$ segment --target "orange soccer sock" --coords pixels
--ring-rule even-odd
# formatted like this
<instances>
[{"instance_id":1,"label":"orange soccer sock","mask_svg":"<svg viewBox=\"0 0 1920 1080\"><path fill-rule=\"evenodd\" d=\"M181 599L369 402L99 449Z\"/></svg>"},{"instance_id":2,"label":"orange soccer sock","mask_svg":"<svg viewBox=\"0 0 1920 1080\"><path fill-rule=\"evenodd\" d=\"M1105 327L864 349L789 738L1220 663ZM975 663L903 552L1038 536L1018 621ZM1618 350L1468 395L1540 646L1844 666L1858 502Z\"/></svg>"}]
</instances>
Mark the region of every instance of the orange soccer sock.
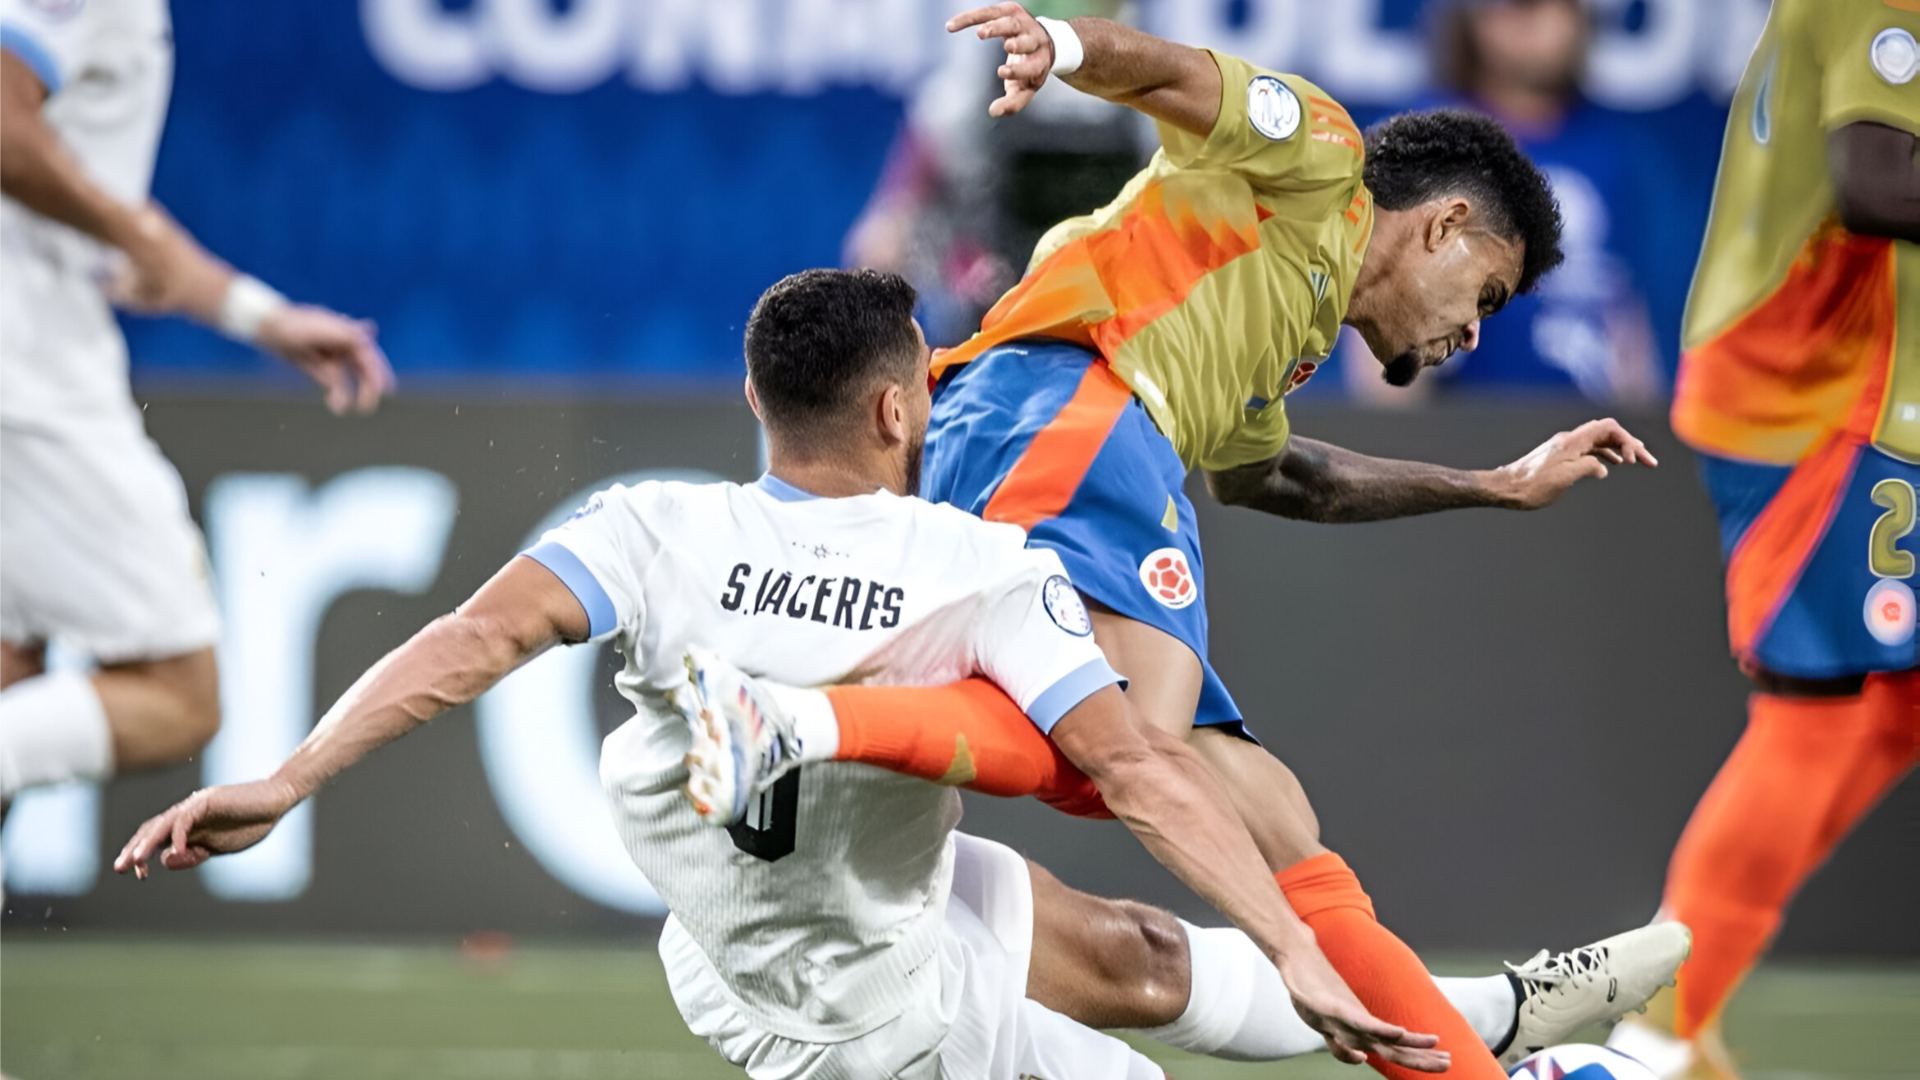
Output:
<instances>
[{"instance_id":1,"label":"orange soccer sock","mask_svg":"<svg viewBox=\"0 0 1920 1080\"><path fill-rule=\"evenodd\" d=\"M1778 930L1786 904L1847 832L1912 768L1916 757L1920 676L1910 672L1871 676L1860 696L1821 698L1752 694L1747 730L1697 806L1675 850L1668 873L1663 913L1690 926L1694 934L1693 953L1680 971L1676 992L1675 1033L1689 1039L1715 1017Z\"/></svg>"},{"instance_id":2,"label":"orange soccer sock","mask_svg":"<svg viewBox=\"0 0 1920 1080\"><path fill-rule=\"evenodd\" d=\"M1275 875L1296 913L1311 927L1327 959L1373 1015L1414 1032L1438 1034L1441 1047L1453 1056L1447 1076L1475 1080L1504 1080L1505 1076L1481 1037L1439 990L1426 968L1412 950L1376 920L1372 903L1354 874L1339 856L1329 852L1305 860ZM1386 1063L1373 1056L1368 1062L1384 1076L1407 1080L1429 1075Z\"/></svg>"},{"instance_id":3,"label":"orange soccer sock","mask_svg":"<svg viewBox=\"0 0 1920 1080\"><path fill-rule=\"evenodd\" d=\"M1075 816L1110 817L1097 790L999 687L986 679L974 678L936 687L840 686L825 691L837 717L840 740L835 760L862 762L940 783L1002 797L1035 796Z\"/></svg>"}]
</instances>

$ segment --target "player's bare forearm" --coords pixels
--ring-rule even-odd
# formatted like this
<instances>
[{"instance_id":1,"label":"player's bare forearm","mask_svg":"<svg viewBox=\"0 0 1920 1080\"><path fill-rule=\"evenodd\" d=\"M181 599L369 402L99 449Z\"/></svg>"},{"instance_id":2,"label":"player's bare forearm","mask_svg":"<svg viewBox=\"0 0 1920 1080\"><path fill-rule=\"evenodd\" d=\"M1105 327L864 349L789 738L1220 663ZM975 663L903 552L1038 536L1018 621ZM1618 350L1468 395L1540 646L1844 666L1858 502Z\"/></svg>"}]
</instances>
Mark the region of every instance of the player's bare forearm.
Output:
<instances>
[{"instance_id":1,"label":"player's bare forearm","mask_svg":"<svg viewBox=\"0 0 1920 1080\"><path fill-rule=\"evenodd\" d=\"M1142 841L1152 855L1242 930L1277 961L1300 949L1313 947L1313 935L1288 904L1247 829L1204 761L1179 739L1130 718L1121 692L1111 686L1068 713L1054 729L1053 737L1060 750L1094 781L1109 809Z\"/></svg>"},{"instance_id":2,"label":"player's bare forearm","mask_svg":"<svg viewBox=\"0 0 1920 1080\"><path fill-rule=\"evenodd\" d=\"M1211 133L1220 113L1222 78L1213 57L1199 49L1169 41L1106 19L1083 17L1069 20L1082 42L1086 55L1079 70L1062 78L1076 89L1137 110L1149 116L1204 138Z\"/></svg>"},{"instance_id":3,"label":"player's bare forearm","mask_svg":"<svg viewBox=\"0 0 1920 1080\"><path fill-rule=\"evenodd\" d=\"M1842 127L1828 135L1828 159L1841 221L1852 232L1920 243L1920 163L1916 163L1916 136L1909 131L1870 122L1859 122Z\"/></svg>"},{"instance_id":4,"label":"player's bare forearm","mask_svg":"<svg viewBox=\"0 0 1920 1080\"><path fill-rule=\"evenodd\" d=\"M1602 418L1559 433L1516 461L1492 470L1462 470L1426 463L1372 457L1295 435L1276 458L1236 468L1206 473L1209 490L1222 504L1250 507L1287 518L1326 523L1349 523L1377 521L1470 507L1537 509L1551 504L1579 480L1607 478L1610 465L1637 464L1653 467L1659 464L1644 444L1614 420Z\"/></svg>"},{"instance_id":5,"label":"player's bare forearm","mask_svg":"<svg viewBox=\"0 0 1920 1080\"><path fill-rule=\"evenodd\" d=\"M1315 440L1293 437L1280 455L1269 461L1207 474L1208 490L1223 504L1252 508L1287 518L1325 523L1350 523L1393 519L1458 508L1514 505L1511 494L1505 493L1495 471L1469 471L1418 462L1370 457Z\"/></svg>"},{"instance_id":6,"label":"player's bare forearm","mask_svg":"<svg viewBox=\"0 0 1920 1080\"><path fill-rule=\"evenodd\" d=\"M0 50L0 192L31 210L115 246L124 246L135 233L132 210L95 185L41 115L47 92L32 69L12 52Z\"/></svg>"},{"instance_id":7,"label":"player's bare forearm","mask_svg":"<svg viewBox=\"0 0 1920 1080\"><path fill-rule=\"evenodd\" d=\"M117 871L146 876L148 860L158 854L169 869L187 869L214 855L246 849L264 838L287 812L367 754L405 735L449 709L473 700L514 670L558 641L585 639L588 629L587 616L566 586L540 564L524 557L513 560L458 610L431 623L361 676L271 778L204 789L143 824L113 863Z\"/></svg>"},{"instance_id":8,"label":"player's bare forearm","mask_svg":"<svg viewBox=\"0 0 1920 1080\"><path fill-rule=\"evenodd\" d=\"M1081 17L1069 21L1085 52L1079 69L1060 77L1075 88L1136 109L1152 117L1202 137L1209 136L1219 115L1223 82L1217 66L1209 54L1097 17ZM1056 57L1053 40L1045 28L1020 3L1004 2L964 12L947 21L948 32L973 29L979 38L1000 40L1007 55L998 71L1007 92L989 108L995 117L1020 112L1052 73Z\"/></svg>"}]
</instances>

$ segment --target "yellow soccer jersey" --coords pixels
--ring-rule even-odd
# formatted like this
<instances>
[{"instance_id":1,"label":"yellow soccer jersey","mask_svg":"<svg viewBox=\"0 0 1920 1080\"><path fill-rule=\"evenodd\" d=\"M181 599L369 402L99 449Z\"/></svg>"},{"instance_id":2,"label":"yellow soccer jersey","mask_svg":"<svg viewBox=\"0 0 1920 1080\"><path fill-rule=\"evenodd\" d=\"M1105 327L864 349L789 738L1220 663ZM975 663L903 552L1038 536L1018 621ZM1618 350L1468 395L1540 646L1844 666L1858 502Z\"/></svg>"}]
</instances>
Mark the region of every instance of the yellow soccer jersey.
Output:
<instances>
[{"instance_id":1,"label":"yellow soccer jersey","mask_svg":"<svg viewBox=\"0 0 1920 1080\"><path fill-rule=\"evenodd\" d=\"M1689 299L1673 416L1675 431L1699 450L1779 464L1797 461L1831 431L1852 430L1898 458L1920 462L1920 249L1913 244L1851 234L1839 224L1825 145L1828 133L1863 120L1920 133L1920 0L1777 0L1733 104L1706 240Z\"/></svg>"},{"instance_id":2,"label":"yellow soccer jersey","mask_svg":"<svg viewBox=\"0 0 1920 1080\"><path fill-rule=\"evenodd\" d=\"M1222 468L1272 458L1289 435L1282 397L1308 377L1333 347L1374 222L1374 201L1362 184L1363 138L1344 109L1306 79L1260 70L1242 60L1214 53L1224 84L1219 118L1206 139L1161 124L1163 147L1112 203L1093 214L1061 223L1042 237L1025 279L996 304L973 339L936 357L936 372L969 361L994 346L1030 336L1065 339L1096 349L1139 399L1188 467Z\"/></svg>"}]
</instances>

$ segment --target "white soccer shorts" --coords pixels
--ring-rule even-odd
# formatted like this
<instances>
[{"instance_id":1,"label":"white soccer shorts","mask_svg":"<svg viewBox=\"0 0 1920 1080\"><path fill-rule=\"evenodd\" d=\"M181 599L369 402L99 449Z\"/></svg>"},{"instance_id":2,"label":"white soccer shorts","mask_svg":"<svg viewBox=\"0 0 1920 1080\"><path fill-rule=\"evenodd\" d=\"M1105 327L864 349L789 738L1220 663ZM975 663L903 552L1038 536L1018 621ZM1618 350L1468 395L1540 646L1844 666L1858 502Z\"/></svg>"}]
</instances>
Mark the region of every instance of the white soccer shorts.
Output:
<instances>
[{"instance_id":1,"label":"white soccer shorts","mask_svg":"<svg viewBox=\"0 0 1920 1080\"><path fill-rule=\"evenodd\" d=\"M755 1080L1015 1080L1023 1075L1058 1080L1118 1080L1161 1073L1118 1039L1086 1027L1025 998L1033 923L1032 886L1025 859L1003 845L955 832L956 864L939 956L952 978L922 982L934 991L918 995L897 1018L857 1038L830 1044L799 1042L762 1031L729 1002L717 976L684 930L671 917L661 935L660 950L676 1000L690 1029Z\"/></svg>"},{"instance_id":2,"label":"white soccer shorts","mask_svg":"<svg viewBox=\"0 0 1920 1080\"><path fill-rule=\"evenodd\" d=\"M189 514L182 479L139 425L137 414L129 422L98 420L51 430L0 424L0 638L15 644L37 644L54 637L103 664L170 658L216 644L220 622L210 584L203 541Z\"/></svg>"}]
</instances>

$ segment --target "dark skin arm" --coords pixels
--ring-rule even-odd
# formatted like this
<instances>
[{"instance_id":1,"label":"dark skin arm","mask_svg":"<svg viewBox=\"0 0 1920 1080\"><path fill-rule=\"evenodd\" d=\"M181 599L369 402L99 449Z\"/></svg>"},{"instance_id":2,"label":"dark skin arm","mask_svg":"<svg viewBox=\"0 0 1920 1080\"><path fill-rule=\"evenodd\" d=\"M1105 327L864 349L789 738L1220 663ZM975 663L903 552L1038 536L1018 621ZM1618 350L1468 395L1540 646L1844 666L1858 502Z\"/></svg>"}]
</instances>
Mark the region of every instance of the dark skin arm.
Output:
<instances>
[{"instance_id":1,"label":"dark skin arm","mask_svg":"<svg viewBox=\"0 0 1920 1080\"><path fill-rule=\"evenodd\" d=\"M1413 1034L1371 1016L1320 952L1313 933L1291 908L1260 852L1209 766L1182 740L1138 718L1119 688L1111 685L1084 700L1060 720L1051 734L1060 751L1094 781L1107 805L1155 857L1253 939L1278 967L1301 1017L1327 1040L1331 1052L1345 1062L1359 1064L1372 1052L1391 1062L1426 1071L1444 1071L1450 1060L1433 1035Z\"/></svg>"},{"instance_id":2,"label":"dark skin arm","mask_svg":"<svg viewBox=\"0 0 1920 1080\"><path fill-rule=\"evenodd\" d=\"M1253 508L1282 517L1324 523L1351 523L1392 519L1467 507L1535 509L1551 504L1582 478L1606 478L1609 464L1658 464L1644 444L1611 419L1593 421L1557 435L1514 463L1492 470L1462 470L1425 463L1372 457L1295 435L1276 459L1206 474L1209 491L1223 504Z\"/></svg>"},{"instance_id":3,"label":"dark skin arm","mask_svg":"<svg viewBox=\"0 0 1920 1080\"><path fill-rule=\"evenodd\" d=\"M1850 232L1920 243L1920 167L1916 167L1916 138L1913 133L1871 122L1849 124L1829 134L1827 141L1828 161L1841 222Z\"/></svg>"}]
</instances>

